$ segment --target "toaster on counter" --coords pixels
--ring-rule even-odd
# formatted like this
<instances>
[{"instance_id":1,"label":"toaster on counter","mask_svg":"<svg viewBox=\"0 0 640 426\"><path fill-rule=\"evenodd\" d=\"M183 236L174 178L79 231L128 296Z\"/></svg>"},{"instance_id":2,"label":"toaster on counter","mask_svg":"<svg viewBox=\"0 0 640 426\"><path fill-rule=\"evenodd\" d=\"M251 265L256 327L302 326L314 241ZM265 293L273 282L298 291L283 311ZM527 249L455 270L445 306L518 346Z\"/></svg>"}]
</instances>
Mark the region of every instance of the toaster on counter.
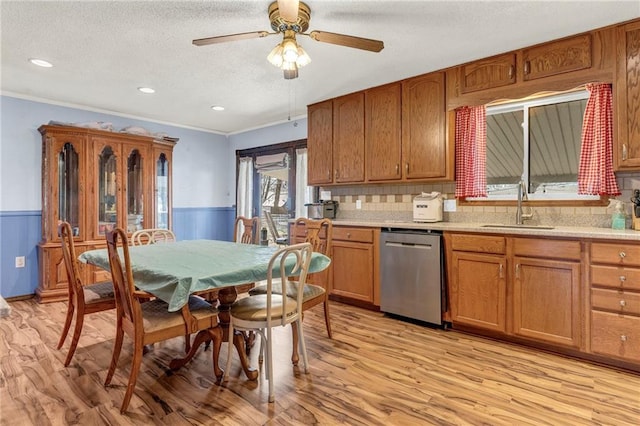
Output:
<instances>
[{"instance_id":1,"label":"toaster on counter","mask_svg":"<svg viewBox=\"0 0 640 426\"><path fill-rule=\"evenodd\" d=\"M443 200L440 192L433 192L431 193L423 193L415 197L413 201L413 218L414 222L438 222L442 221L443 211Z\"/></svg>"}]
</instances>

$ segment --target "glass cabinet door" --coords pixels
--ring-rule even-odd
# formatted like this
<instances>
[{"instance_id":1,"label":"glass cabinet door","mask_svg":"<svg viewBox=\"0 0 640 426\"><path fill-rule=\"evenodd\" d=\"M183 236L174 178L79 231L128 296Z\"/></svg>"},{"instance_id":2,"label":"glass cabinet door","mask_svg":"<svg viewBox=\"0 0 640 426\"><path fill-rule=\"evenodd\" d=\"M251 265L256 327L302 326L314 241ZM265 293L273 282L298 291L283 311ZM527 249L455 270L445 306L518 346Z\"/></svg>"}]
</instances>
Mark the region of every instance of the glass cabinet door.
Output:
<instances>
[{"instance_id":1,"label":"glass cabinet door","mask_svg":"<svg viewBox=\"0 0 640 426\"><path fill-rule=\"evenodd\" d=\"M98 184L98 234L103 236L106 232L115 228L117 223L117 166L117 159L113 150L110 146L106 146L99 155Z\"/></svg>"},{"instance_id":2,"label":"glass cabinet door","mask_svg":"<svg viewBox=\"0 0 640 426\"><path fill-rule=\"evenodd\" d=\"M156 228L169 229L169 225L168 221L169 217L169 202L168 193L169 163L165 154L163 153L159 155L156 164Z\"/></svg>"},{"instance_id":3,"label":"glass cabinet door","mask_svg":"<svg viewBox=\"0 0 640 426\"><path fill-rule=\"evenodd\" d=\"M62 147L58 154L58 222L65 221L71 225L72 231L74 236L80 236L80 214L79 191L79 172L80 166L78 153L72 144L67 141Z\"/></svg>"},{"instance_id":4,"label":"glass cabinet door","mask_svg":"<svg viewBox=\"0 0 640 426\"><path fill-rule=\"evenodd\" d=\"M144 211L143 206L144 202L143 171L142 157L138 149L134 149L129 156L127 160L127 192L126 196L127 210L127 232L134 232L143 228L144 218Z\"/></svg>"}]
</instances>

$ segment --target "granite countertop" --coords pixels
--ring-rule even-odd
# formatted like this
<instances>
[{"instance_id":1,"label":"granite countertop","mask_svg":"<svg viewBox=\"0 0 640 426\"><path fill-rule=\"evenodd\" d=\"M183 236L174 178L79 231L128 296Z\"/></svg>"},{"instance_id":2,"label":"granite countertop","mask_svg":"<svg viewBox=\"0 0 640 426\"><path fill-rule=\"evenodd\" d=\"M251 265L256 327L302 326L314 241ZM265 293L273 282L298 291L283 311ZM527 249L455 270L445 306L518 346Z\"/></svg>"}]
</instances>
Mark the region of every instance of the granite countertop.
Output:
<instances>
[{"instance_id":1,"label":"granite countertop","mask_svg":"<svg viewBox=\"0 0 640 426\"><path fill-rule=\"evenodd\" d=\"M449 231L458 231L491 234L503 234L548 237L555 237L626 240L640 241L640 232L631 229L615 230L609 228L587 227L572 227L568 226L548 227L532 225L526 225L518 226L509 224L503 227L499 224L442 222L430 223L417 223L410 221L390 220L335 219L332 223L337 226L358 226L379 228L414 229ZM496 227L489 227L485 225L496 225Z\"/></svg>"}]
</instances>

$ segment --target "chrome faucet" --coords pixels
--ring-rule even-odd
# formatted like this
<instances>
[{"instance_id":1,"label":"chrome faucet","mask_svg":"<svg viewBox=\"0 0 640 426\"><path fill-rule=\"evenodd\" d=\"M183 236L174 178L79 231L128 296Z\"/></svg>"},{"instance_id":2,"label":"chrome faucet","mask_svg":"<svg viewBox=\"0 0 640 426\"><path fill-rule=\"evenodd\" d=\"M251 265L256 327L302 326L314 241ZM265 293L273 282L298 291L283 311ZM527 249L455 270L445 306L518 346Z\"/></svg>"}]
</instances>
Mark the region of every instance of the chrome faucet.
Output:
<instances>
[{"instance_id":1,"label":"chrome faucet","mask_svg":"<svg viewBox=\"0 0 640 426\"><path fill-rule=\"evenodd\" d=\"M523 201L528 201L528 197L525 183L522 179L518 184L517 210L516 215L516 225L523 225L525 220L531 219L533 216L533 212L530 207L529 213L524 214L522 205Z\"/></svg>"}]
</instances>

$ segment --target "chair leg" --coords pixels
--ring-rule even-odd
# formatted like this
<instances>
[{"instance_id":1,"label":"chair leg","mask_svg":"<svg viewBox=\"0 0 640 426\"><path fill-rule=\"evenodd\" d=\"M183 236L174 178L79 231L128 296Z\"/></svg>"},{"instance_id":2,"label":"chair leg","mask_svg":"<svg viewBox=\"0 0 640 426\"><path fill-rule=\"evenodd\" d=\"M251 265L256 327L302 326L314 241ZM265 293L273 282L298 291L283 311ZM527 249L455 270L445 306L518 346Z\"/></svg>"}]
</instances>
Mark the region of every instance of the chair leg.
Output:
<instances>
[{"instance_id":1,"label":"chair leg","mask_svg":"<svg viewBox=\"0 0 640 426\"><path fill-rule=\"evenodd\" d=\"M302 353L304 365L304 372L308 374L309 366L308 359L305 341L303 332L303 328L301 319L296 320L296 327L298 330L299 335L300 347Z\"/></svg>"},{"instance_id":2,"label":"chair leg","mask_svg":"<svg viewBox=\"0 0 640 426\"><path fill-rule=\"evenodd\" d=\"M261 337L260 342L260 351L258 360L260 365L262 365L264 360L264 344L266 339L264 333L264 329L263 331L262 329L257 332L259 333Z\"/></svg>"},{"instance_id":3,"label":"chair leg","mask_svg":"<svg viewBox=\"0 0 640 426\"><path fill-rule=\"evenodd\" d=\"M233 341L234 335L233 320L231 319L228 326L228 354L225 369L222 376L221 382L229 378L228 377L231 366L231 358L234 346Z\"/></svg>"},{"instance_id":4,"label":"chair leg","mask_svg":"<svg viewBox=\"0 0 640 426\"><path fill-rule=\"evenodd\" d=\"M299 337L298 330L295 324L296 323L291 323L292 335L292 353L291 360L293 365L297 367L299 360L298 345L299 347Z\"/></svg>"},{"instance_id":5,"label":"chair leg","mask_svg":"<svg viewBox=\"0 0 640 426\"><path fill-rule=\"evenodd\" d=\"M213 349L213 368L216 379L222 382L224 372L220 369L219 362L219 355L223 338L223 334L222 330L220 326L212 327L208 331L211 338Z\"/></svg>"},{"instance_id":6,"label":"chair leg","mask_svg":"<svg viewBox=\"0 0 640 426\"><path fill-rule=\"evenodd\" d=\"M82 330L84 318L84 314L79 311L77 317L76 315L76 320L74 328L74 332L68 354L65 360L64 365L65 367L69 365L77 347L77 346Z\"/></svg>"},{"instance_id":7,"label":"chair leg","mask_svg":"<svg viewBox=\"0 0 640 426\"><path fill-rule=\"evenodd\" d=\"M185 334L185 353L189 353L191 347L190 334L186 333Z\"/></svg>"},{"instance_id":8,"label":"chair leg","mask_svg":"<svg viewBox=\"0 0 640 426\"><path fill-rule=\"evenodd\" d=\"M126 392L124 396L120 411L123 415L127 409L134 391L141 364L142 359L143 355L143 345L141 340L134 343L134 347L133 356L131 363L131 370Z\"/></svg>"},{"instance_id":9,"label":"chair leg","mask_svg":"<svg viewBox=\"0 0 640 426\"><path fill-rule=\"evenodd\" d=\"M116 334L112 356L110 366L104 384L105 386L109 385L111 381L117 365L122 346L124 334L120 320L116 327Z\"/></svg>"},{"instance_id":10,"label":"chair leg","mask_svg":"<svg viewBox=\"0 0 640 426\"><path fill-rule=\"evenodd\" d=\"M272 327L267 327L267 337L266 348L267 352L266 357L267 375L267 379L269 382L269 395L268 399L269 403L273 403L275 399L274 394L273 371L272 345Z\"/></svg>"},{"instance_id":11,"label":"chair leg","mask_svg":"<svg viewBox=\"0 0 640 426\"><path fill-rule=\"evenodd\" d=\"M324 306L324 308L325 322L328 335L329 338L332 339L332 331L330 321L329 305L329 301L328 297L325 297Z\"/></svg>"},{"instance_id":12,"label":"chair leg","mask_svg":"<svg viewBox=\"0 0 640 426\"><path fill-rule=\"evenodd\" d=\"M63 345L65 341L69 331L73 316L75 309L72 299L70 298L68 302L68 308L64 326L57 348L60 349Z\"/></svg>"}]
</instances>

